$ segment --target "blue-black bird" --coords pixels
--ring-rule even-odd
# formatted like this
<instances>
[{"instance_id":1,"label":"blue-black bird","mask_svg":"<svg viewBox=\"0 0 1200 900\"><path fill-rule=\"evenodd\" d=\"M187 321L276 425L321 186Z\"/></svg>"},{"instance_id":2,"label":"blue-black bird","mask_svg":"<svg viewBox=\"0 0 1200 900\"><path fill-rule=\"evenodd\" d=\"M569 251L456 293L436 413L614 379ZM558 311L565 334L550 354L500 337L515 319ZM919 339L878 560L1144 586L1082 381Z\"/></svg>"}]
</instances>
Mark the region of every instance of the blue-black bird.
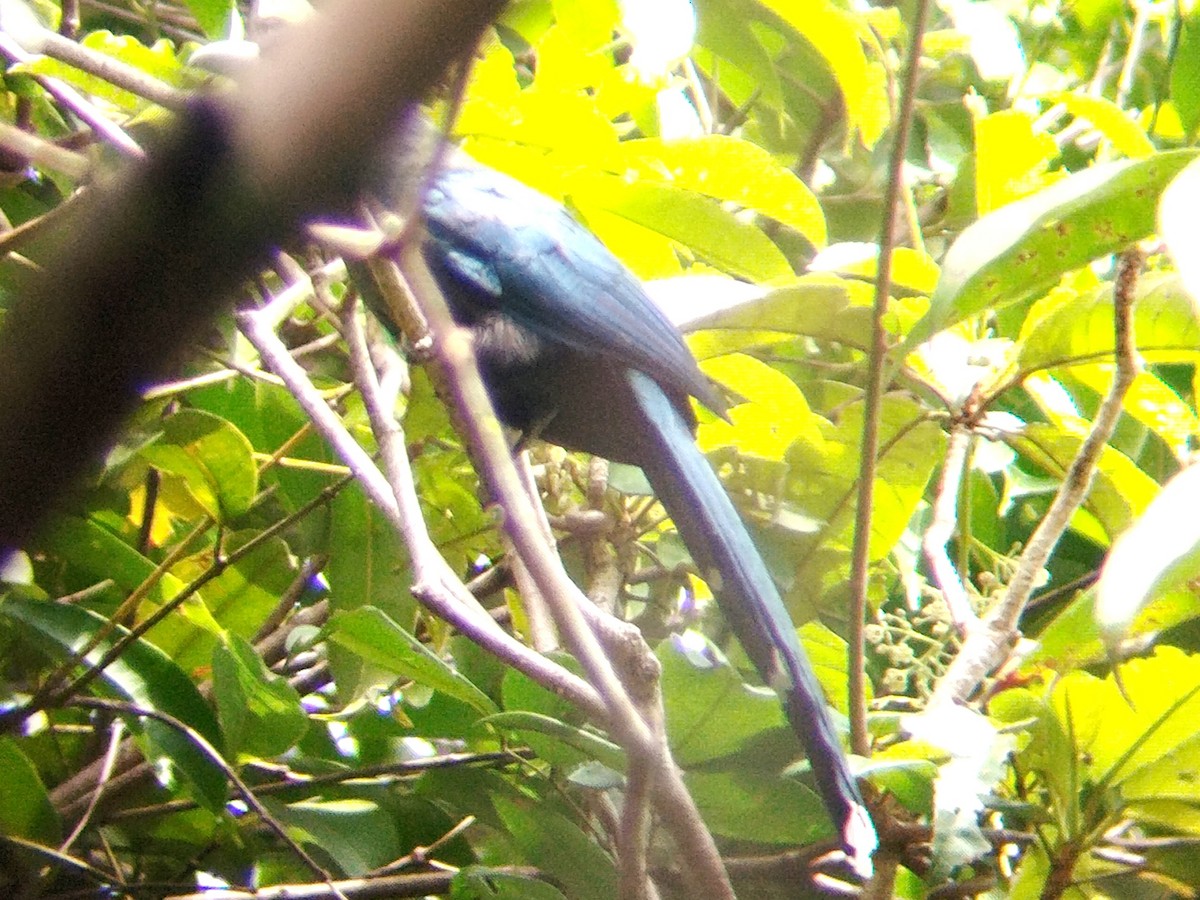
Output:
<instances>
[{"instance_id":1,"label":"blue-black bird","mask_svg":"<svg viewBox=\"0 0 1200 900\"><path fill-rule=\"evenodd\" d=\"M699 367L674 326L650 300L637 278L595 237L554 200L458 152L452 152L428 182L421 204L425 226L424 254L457 322L473 331L482 375L501 420L520 434L641 467L717 597L722 612L764 681L781 694L789 721L805 747L822 799L859 871L867 870L876 837L818 684L775 583L719 479L694 442L695 417L689 397L722 415L727 404ZM395 193L412 188L411 160L397 169ZM415 145L410 136L402 153L411 155ZM422 119L407 128L429 129Z\"/></svg>"}]
</instances>

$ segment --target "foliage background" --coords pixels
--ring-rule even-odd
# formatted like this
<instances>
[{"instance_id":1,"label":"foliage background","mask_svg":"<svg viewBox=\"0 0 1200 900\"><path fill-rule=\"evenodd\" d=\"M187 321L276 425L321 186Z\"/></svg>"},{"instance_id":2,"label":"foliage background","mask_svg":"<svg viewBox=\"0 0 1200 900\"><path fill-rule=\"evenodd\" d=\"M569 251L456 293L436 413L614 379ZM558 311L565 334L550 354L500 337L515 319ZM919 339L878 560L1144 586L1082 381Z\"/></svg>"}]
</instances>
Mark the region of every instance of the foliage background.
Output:
<instances>
[{"instance_id":1,"label":"foliage background","mask_svg":"<svg viewBox=\"0 0 1200 900\"><path fill-rule=\"evenodd\" d=\"M1200 114L1196 20L1186 5L944 3L933 11L918 65L913 124L895 216L886 218L889 163L916 6L773 0L696 0L693 38L685 3L643 27L647 5L585 0L527 0L510 6L471 64L453 128L471 154L561 200L640 276L681 324L705 370L742 400L727 423L703 415L698 438L755 529L833 704L845 714L866 705L870 746L856 746L886 840L876 879L897 896L1195 896L1197 647L1192 484L1172 476L1188 463L1197 426L1195 368L1200 328L1189 292L1193 145ZM167 383L156 384L106 457L6 570L0 613L3 882L21 896L185 895L207 885L321 884L313 869L410 896L615 897L615 823L626 756L574 709L420 608L407 549L227 314ZM596 491L588 460L534 447L534 467L569 570L591 589L614 570L624 583L615 611L639 625L660 663L667 742L742 897L792 896L849 876L825 851L833 838L773 695L753 685L681 543L633 471L613 465ZM424 369L411 367L397 408L431 534L445 560L518 635L530 625L470 459ZM183 91L208 77L187 63L198 45L227 33L227 8L199 0L186 5L41 4L37 11L84 45ZM96 73L43 56L20 64L9 59L3 91L4 120L80 153L94 174L119 166L119 152L88 137L46 90L47 77L72 85L137 140L153 140L164 110ZM1025 554L1114 382L1114 253L1151 239L1131 319L1140 361L1114 429L1078 463L1096 476L1045 567ZM355 439L376 449L335 316L348 288L336 279L290 315L279 331ZM0 211L36 236L0 264L8 299L78 176L9 156L0 190ZM1031 603L1019 603L1020 654L948 705L944 677L976 615L1001 608L1021 576L1038 583ZM853 642L855 507L864 476L872 481L864 693L848 692L847 641ZM895 223L883 325L890 350L881 369L870 358L881 226ZM650 835L650 872L665 895L681 889L670 841ZM862 460L871 371L885 374L874 468ZM290 282L284 265L248 286L238 305L252 310ZM333 253L292 247L294 261L315 272ZM581 526L581 511L601 517L603 532Z\"/></svg>"}]
</instances>

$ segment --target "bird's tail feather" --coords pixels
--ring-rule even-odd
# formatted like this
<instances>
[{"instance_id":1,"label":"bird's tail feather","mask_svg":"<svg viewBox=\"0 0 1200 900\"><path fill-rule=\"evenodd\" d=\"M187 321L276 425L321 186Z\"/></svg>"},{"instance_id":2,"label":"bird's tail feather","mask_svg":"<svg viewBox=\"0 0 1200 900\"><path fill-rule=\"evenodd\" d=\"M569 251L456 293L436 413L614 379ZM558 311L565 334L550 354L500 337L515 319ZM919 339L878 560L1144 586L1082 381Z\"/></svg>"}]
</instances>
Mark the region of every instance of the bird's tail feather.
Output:
<instances>
[{"instance_id":1,"label":"bird's tail feather","mask_svg":"<svg viewBox=\"0 0 1200 900\"><path fill-rule=\"evenodd\" d=\"M647 376L632 370L628 376L644 421L647 438L656 444L646 456L644 471L716 595L724 615L763 679L782 694L788 719L806 749L818 788L858 870L868 872L876 837L860 793L850 772L820 687L769 571L717 476L695 444L688 424L659 386Z\"/></svg>"}]
</instances>

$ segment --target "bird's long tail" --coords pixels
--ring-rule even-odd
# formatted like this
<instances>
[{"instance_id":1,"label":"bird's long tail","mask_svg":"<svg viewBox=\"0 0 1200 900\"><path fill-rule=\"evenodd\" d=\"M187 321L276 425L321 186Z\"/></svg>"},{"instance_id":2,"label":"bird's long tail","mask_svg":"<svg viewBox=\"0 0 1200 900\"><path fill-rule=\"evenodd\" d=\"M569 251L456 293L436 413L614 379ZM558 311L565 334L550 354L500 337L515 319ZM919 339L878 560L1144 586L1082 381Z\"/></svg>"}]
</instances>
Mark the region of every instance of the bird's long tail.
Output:
<instances>
[{"instance_id":1,"label":"bird's long tail","mask_svg":"<svg viewBox=\"0 0 1200 900\"><path fill-rule=\"evenodd\" d=\"M717 476L696 445L689 426L659 386L646 375L631 371L628 377L645 422L645 433L656 444L643 470L718 598L723 614L764 680L781 694L791 726L805 747L823 801L841 835L855 867L865 874L870 872L870 857L877 839L857 785L849 769L820 687L769 571Z\"/></svg>"}]
</instances>

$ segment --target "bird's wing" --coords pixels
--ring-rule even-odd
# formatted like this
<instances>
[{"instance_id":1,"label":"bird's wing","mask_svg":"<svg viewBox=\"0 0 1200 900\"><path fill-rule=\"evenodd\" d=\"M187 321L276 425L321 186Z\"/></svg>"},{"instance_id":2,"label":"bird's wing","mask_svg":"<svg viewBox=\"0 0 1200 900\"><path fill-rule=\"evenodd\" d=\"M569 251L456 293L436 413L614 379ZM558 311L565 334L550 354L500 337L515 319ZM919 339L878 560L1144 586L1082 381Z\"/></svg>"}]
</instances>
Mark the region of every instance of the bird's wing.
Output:
<instances>
[{"instance_id":1,"label":"bird's wing","mask_svg":"<svg viewBox=\"0 0 1200 900\"><path fill-rule=\"evenodd\" d=\"M507 176L468 164L459 163L439 174L426 194L423 209L430 238L441 246L446 266L473 289L472 300L482 305L504 298L504 314L535 334L587 354L609 356L615 363L642 371L667 388L690 394L718 413L726 406L710 381L701 372L675 327L648 297L636 277L558 203Z\"/></svg>"}]
</instances>

